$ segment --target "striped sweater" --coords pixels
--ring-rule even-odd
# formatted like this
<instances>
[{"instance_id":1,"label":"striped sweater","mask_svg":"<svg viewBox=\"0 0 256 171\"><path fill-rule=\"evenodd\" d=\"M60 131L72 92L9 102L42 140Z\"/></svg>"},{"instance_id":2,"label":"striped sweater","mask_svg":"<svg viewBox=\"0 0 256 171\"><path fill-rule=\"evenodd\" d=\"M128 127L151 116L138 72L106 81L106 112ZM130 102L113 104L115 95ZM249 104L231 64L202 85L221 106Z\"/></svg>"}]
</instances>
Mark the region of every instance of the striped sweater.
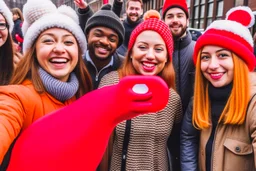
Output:
<instances>
[{"instance_id":1,"label":"striped sweater","mask_svg":"<svg viewBox=\"0 0 256 171\"><path fill-rule=\"evenodd\" d=\"M131 127L130 138L128 148L126 164L126 170L137 170L135 171L147 170L168 171L167 142L169 137L174 123L177 123L181 121L182 113L182 107L179 95L172 89L170 89L170 95L169 100L167 106L156 114L151 114L139 116L131 120ZM115 130L115 135L113 147L113 152L111 160L111 170L116 171L121 169L121 159L125 127L126 122L124 121L117 126ZM119 82L119 77L117 71L113 71L103 77L100 83L99 87L116 84Z\"/></svg>"}]
</instances>

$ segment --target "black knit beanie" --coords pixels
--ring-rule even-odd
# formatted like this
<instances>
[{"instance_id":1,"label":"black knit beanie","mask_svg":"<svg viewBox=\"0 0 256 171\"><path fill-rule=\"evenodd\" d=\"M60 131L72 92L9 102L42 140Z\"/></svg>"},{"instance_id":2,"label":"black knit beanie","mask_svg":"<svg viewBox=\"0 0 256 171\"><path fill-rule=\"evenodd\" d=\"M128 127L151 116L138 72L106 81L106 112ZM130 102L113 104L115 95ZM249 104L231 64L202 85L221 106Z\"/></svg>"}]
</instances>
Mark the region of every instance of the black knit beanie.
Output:
<instances>
[{"instance_id":1,"label":"black knit beanie","mask_svg":"<svg viewBox=\"0 0 256 171\"><path fill-rule=\"evenodd\" d=\"M118 34L119 38L118 47L123 43L124 37L124 28L122 23L118 16L111 10L111 5L109 4L105 5L103 5L100 10L95 13L94 14L92 17L90 17L86 24L85 29L85 34L87 35L92 28L99 26L101 26L109 28L113 30Z\"/></svg>"}]
</instances>

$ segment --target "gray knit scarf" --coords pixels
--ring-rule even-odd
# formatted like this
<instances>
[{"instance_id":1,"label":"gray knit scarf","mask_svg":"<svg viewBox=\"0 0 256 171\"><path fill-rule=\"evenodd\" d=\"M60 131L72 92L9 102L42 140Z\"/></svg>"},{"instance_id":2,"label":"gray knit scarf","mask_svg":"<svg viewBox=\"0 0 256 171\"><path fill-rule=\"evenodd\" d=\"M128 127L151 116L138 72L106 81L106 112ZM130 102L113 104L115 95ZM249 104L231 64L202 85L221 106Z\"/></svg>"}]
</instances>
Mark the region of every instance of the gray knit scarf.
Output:
<instances>
[{"instance_id":1,"label":"gray knit scarf","mask_svg":"<svg viewBox=\"0 0 256 171\"><path fill-rule=\"evenodd\" d=\"M79 86L79 83L75 73L72 72L70 75L69 79L67 82L63 82L55 78L45 71L44 69L40 68L39 69L39 74L45 88L47 92L60 101L63 102L71 98L75 95L78 90Z\"/></svg>"}]
</instances>

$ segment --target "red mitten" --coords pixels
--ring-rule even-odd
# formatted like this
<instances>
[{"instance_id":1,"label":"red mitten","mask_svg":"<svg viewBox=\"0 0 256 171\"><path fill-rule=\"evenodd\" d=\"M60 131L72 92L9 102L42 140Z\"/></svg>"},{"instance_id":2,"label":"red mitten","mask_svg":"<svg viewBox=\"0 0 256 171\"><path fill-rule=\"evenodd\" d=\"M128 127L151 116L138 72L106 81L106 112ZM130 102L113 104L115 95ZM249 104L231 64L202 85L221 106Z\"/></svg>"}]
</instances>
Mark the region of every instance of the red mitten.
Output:
<instances>
[{"instance_id":1,"label":"red mitten","mask_svg":"<svg viewBox=\"0 0 256 171\"><path fill-rule=\"evenodd\" d=\"M23 43L23 38L22 38L17 34L15 34L15 36L16 40L20 43Z\"/></svg>"},{"instance_id":2,"label":"red mitten","mask_svg":"<svg viewBox=\"0 0 256 171\"><path fill-rule=\"evenodd\" d=\"M9 166L7 171L68 171L72 170L79 171L79 170L94 171L98 165L103 155L111 133L116 125L120 122L134 117L140 114L159 111L165 107L169 98L169 90L165 82L160 78L156 76L130 76L120 80L118 85L107 86L97 90L88 93L70 105L44 117L33 123L28 129L24 131L18 139L13 149Z\"/></svg>"}]
</instances>

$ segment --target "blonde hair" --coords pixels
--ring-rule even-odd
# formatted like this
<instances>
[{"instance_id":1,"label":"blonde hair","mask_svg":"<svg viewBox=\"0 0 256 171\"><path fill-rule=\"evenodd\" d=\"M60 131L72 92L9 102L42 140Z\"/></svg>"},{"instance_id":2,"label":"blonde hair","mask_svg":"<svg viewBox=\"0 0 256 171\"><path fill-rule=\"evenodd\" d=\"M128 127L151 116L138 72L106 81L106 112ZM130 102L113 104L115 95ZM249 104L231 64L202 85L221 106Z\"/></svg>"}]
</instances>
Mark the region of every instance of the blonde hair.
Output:
<instances>
[{"instance_id":1,"label":"blonde hair","mask_svg":"<svg viewBox=\"0 0 256 171\"><path fill-rule=\"evenodd\" d=\"M234 65L234 70L233 87L230 94L229 98L219 119L218 123L223 122L223 124L227 124L238 125L243 124L245 120L247 107L250 98L249 79L249 71L247 66L245 62L232 52L232 54ZM208 93L208 86L209 82L203 75L201 71L201 63L200 58L201 50L198 54L198 59L196 64L195 83L194 93L193 106L192 122L195 128L200 129L204 129L209 128L210 124L211 124L210 101Z\"/></svg>"}]
</instances>

